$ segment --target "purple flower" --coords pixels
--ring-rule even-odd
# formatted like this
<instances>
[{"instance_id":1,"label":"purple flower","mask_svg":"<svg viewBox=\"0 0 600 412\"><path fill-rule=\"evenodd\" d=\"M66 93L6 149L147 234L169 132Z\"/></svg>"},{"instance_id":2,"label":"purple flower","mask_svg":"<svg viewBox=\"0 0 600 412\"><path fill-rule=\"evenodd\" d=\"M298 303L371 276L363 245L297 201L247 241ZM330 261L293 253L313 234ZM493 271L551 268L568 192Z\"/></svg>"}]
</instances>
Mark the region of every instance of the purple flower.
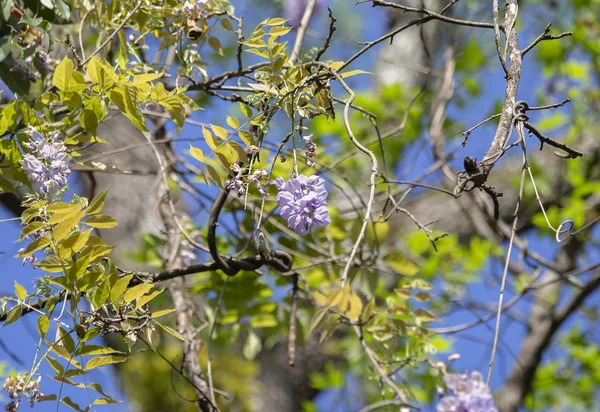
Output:
<instances>
[{"instance_id":1,"label":"purple flower","mask_svg":"<svg viewBox=\"0 0 600 412\"><path fill-rule=\"evenodd\" d=\"M280 214L288 223L288 227L292 228L297 234L303 236L307 234L312 226L320 227L325 226L330 223L326 201L328 193L325 187L325 181L321 178L317 176L310 176L300 175L285 182L279 177L273 183L279 190L276 199L280 207Z\"/></svg>"},{"instance_id":2,"label":"purple flower","mask_svg":"<svg viewBox=\"0 0 600 412\"><path fill-rule=\"evenodd\" d=\"M59 133L51 133L53 137L52 142L43 139L36 142L33 146L32 152L36 152L36 156L30 153L24 156L21 162L29 180L33 182L42 194L53 194L60 190L67 185L67 178L71 172L69 167L70 157L64 151L65 149L63 144L58 142Z\"/></svg>"},{"instance_id":3,"label":"purple flower","mask_svg":"<svg viewBox=\"0 0 600 412\"><path fill-rule=\"evenodd\" d=\"M479 372L473 371L470 377L466 374L445 374L444 381L448 389L452 392L445 395L438 404L436 410L439 412L499 412L496 408L491 394L483 379L482 375Z\"/></svg>"}]
</instances>

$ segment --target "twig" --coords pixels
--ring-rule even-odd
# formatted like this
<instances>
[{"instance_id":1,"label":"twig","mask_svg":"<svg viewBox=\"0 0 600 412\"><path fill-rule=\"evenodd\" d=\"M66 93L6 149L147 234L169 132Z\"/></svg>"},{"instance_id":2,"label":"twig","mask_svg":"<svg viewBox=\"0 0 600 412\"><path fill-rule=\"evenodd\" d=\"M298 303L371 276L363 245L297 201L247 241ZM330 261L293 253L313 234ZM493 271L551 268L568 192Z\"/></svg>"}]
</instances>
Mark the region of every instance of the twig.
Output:
<instances>
[{"instance_id":1,"label":"twig","mask_svg":"<svg viewBox=\"0 0 600 412\"><path fill-rule=\"evenodd\" d=\"M501 49L500 43L499 14L498 7L499 9L498 0L493 0L493 17L494 25L493 23L494 31L494 37L496 46L497 54L502 66L504 71L507 76L508 74L508 68L505 59L502 54ZM508 43L508 38L507 41Z\"/></svg>"},{"instance_id":2,"label":"twig","mask_svg":"<svg viewBox=\"0 0 600 412\"><path fill-rule=\"evenodd\" d=\"M299 276L296 272L293 276L293 283L291 299L290 314L289 328L288 343L288 348L289 366L295 366L296 344L296 322L297 312L298 290L298 276Z\"/></svg>"},{"instance_id":3,"label":"twig","mask_svg":"<svg viewBox=\"0 0 600 412\"><path fill-rule=\"evenodd\" d=\"M109 36L91 55L80 64L79 63L78 67L82 67L86 65L89 61L93 57L103 49L117 34L125 25L138 10L142 5L144 1L139 1L136 5L126 16L121 23Z\"/></svg>"},{"instance_id":4,"label":"twig","mask_svg":"<svg viewBox=\"0 0 600 412\"><path fill-rule=\"evenodd\" d=\"M372 2L372 6L382 6L394 8L409 12L425 14L429 20L437 20L445 22L469 27L488 28L494 28L494 25L489 23L464 20L457 19L445 16L427 9L413 7L381 0L362 0L357 2L357 4L367 2Z\"/></svg>"},{"instance_id":5,"label":"twig","mask_svg":"<svg viewBox=\"0 0 600 412\"><path fill-rule=\"evenodd\" d=\"M540 149L542 151L544 143L557 148L567 153L567 155L562 154L558 152L554 152L558 157L567 158L573 158L582 157L583 153L575 149L571 148L565 144L555 140L543 134L536 128L532 125L526 122L525 121L524 125L528 130L532 134L536 136L541 142Z\"/></svg>"},{"instance_id":6,"label":"twig","mask_svg":"<svg viewBox=\"0 0 600 412\"><path fill-rule=\"evenodd\" d=\"M328 34L321 49L318 52L315 58L315 61L319 61L319 60L324 54L327 50L329 48L332 37L336 29L335 23L337 21L333 14L333 13L330 7L328 7L328 12L330 21Z\"/></svg>"},{"instance_id":7,"label":"twig","mask_svg":"<svg viewBox=\"0 0 600 412\"><path fill-rule=\"evenodd\" d=\"M570 31L561 33L557 35L553 35L549 34L550 28L552 23L548 23L543 33L538 36L531 44L521 51L521 55L523 56L532 49L539 43L542 41L559 39L568 36L570 36L574 33Z\"/></svg>"}]
</instances>

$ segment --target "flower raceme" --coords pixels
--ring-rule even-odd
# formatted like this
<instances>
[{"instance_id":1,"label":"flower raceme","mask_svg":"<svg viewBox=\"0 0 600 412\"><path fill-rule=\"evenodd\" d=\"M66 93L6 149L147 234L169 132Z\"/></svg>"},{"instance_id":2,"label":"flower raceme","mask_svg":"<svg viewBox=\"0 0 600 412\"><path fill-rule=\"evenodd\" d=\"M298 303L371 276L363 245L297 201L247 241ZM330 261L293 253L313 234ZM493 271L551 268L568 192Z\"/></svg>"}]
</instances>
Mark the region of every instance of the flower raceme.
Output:
<instances>
[{"instance_id":1,"label":"flower raceme","mask_svg":"<svg viewBox=\"0 0 600 412\"><path fill-rule=\"evenodd\" d=\"M273 182L279 191L276 197L276 199L280 207L280 214L288 223L288 227L292 228L297 234L303 236L307 234L312 226L319 227L325 226L330 223L330 219L326 203L328 193L325 187L325 180L315 175L308 177L304 175L300 175L285 182L283 178L279 177Z\"/></svg>"},{"instance_id":2,"label":"flower raceme","mask_svg":"<svg viewBox=\"0 0 600 412\"><path fill-rule=\"evenodd\" d=\"M50 141L42 139L29 145L32 149L31 153L25 155L21 161L22 166L27 174L28 179L33 183L42 194L47 194L51 195L57 192L67 185L67 178L71 172L69 165L70 158L65 151L64 143L63 145L56 136Z\"/></svg>"},{"instance_id":3,"label":"flower raceme","mask_svg":"<svg viewBox=\"0 0 600 412\"><path fill-rule=\"evenodd\" d=\"M483 377L479 372L473 371L470 377L466 374L445 374L444 381L447 387L452 393L446 394L440 401L437 406L437 412L498 412L491 394L483 379Z\"/></svg>"}]
</instances>

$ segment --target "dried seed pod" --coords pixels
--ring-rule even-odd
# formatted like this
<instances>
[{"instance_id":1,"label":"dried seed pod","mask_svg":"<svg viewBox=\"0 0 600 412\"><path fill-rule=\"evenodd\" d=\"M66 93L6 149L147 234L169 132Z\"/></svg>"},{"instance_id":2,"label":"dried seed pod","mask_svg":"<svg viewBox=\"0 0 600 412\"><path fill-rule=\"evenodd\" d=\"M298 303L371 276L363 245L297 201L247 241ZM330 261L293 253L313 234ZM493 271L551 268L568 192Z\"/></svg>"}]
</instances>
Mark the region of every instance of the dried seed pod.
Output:
<instances>
[{"instance_id":1,"label":"dried seed pod","mask_svg":"<svg viewBox=\"0 0 600 412\"><path fill-rule=\"evenodd\" d=\"M196 23L194 19L189 19L187 20L186 31L186 35L189 39L193 41L198 39L203 33L203 31Z\"/></svg>"}]
</instances>

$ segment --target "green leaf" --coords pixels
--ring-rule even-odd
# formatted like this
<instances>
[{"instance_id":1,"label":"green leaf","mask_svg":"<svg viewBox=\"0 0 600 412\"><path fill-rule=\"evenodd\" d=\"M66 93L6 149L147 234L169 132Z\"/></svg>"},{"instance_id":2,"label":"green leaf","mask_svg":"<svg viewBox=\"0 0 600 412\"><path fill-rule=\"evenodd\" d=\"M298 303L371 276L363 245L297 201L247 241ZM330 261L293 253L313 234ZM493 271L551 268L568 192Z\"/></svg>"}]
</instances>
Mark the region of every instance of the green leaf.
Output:
<instances>
[{"instance_id":1,"label":"green leaf","mask_svg":"<svg viewBox=\"0 0 600 412\"><path fill-rule=\"evenodd\" d=\"M27 297L27 293L26 289L15 280L14 281L15 293L18 299L22 301Z\"/></svg>"},{"instance_id":2,"label":"green leaf","mask_svg":"<svg viewBox=\"0 0 600 412\"><path fill-rule=\"evenodd\" d=\"M21 241L27 236L33 233L37 232L45 227L45 222L36 221L31 223L24 227L21 231L20 238L18 239L19 243Z\"/></svg>"},{"instance_id":3,"label":"green leaf","mask_svg":"<svg viewBox=\"0 0 600 412\"><path fill-rule=\"evenodd\" d=\"M144 295L151 290L154 286L153 284L141 284L131 288L126 291L124 297L124 301L127 303L132 301Z\"/></svg>"},{"instance_id":4,"label":"green leaf","mask_svg":"<svg viewBox=\"0 0 600 412\"><path fill-rule=\"evenodd\" d=\"M223 56L223 50L220 42L218 38L211 36L210 36L208 40L209 46L216 52L220 55Z\"/></svg>"},{"instance_id":5,"label":"green leaf","mask_svg":"<svg viewBox=\"0 0 600 412\"><path fill-rule=\"evenodd\" d=\"M243 354L246 359L250 360L254 360L255 358L262 349L262 343L259 337L252 331L250 331L247 338L243 348Z\"/></svg>"},{"instance_id":6,"label":"green leaf","mask_svg":"<svg viewBox=\"0 0 600 412\"><path fill-rule=\"evenodd\" d=\"M274 315L270 314L262 314L251 317L250 324L253 328L261 328L272 327L277 326L277 320Z\"/></svg>"},{"instance_id":7,"label":"green leaf","mask_svg":"<svg viewBox=\"0 0 600 412\"><path fill-rule=\"evenodd\" d=\"M63 92L67 90L69 82L72 76L74 66L72 61L68 57L64 57L60 64L56 68L53 75L53 85Z\"/></svg>"},{"instance_id":8,"label":"green leaf","mask_svg":"<svg viewBox=\"0 0 600 412\"><path fill-rule=\"evenodd\" d=\"M80 116L80 123L83 129L93 135L96 135L97 127L99 123L98 117L94 111L89 109L84 109Z\"/></svg>"},{"instance_id":9,"label":"green leaf","mask_svg":"<svg viewBox=\"0 0 600 412\"><path fill-rule=\"evenodd\" d=\"M22 307L19 305L17 305L10 309L8 313L5 321L2 326L3 327L8 325L16 321L21 317L22 313Z\"/></svg>"},{"instance_id":10,"label":"green leaf","mask_svg":"<svg viewBox=\"0 0 600 412\"><path fill-rule=\"evenodd\" d=\"M95 196L93 200L91 202L86 210L86 215L93 215L98 213L101 212L104 205L105 199L107 192L108 191L104 191Z\"/></svg>"},{"instance_id":11,"label":"green leaf","mask_svg":"<svg viewBox=\"0 0 600 412\"><path fill-rule=\"evenodd\" d=\"M193 157L200 162L203 163L205 158L204 154L201 149L195 147L190 144L190 153L192 157Z\"/></svg>"},{"instance_id":12,"label":"green leaf","mask_svg":"<svg viewBox=\"0 0 600 412\"><path fill-rule=\"evenodd\" d=\"M110 294L110 300L114 302L115 301L124 293L133 277L133 275L128 275L123 277L122 277L115 283L111 289Z\"/></svg>"},{"instance_id":13,"label":"green leaf","mask_svg":"<svg viewBox=\"0 0 600 412\"><path fill-rule=\"evenodd\" d=\"M173 312L177 309L173 308L171 309L167 309L154 312L150 316L154 319L164 316Z\"/></svg>"},{"instance_id":14,"label":"green leaf","mask_svg":"<svg viewBox=\"0 0 600 412\"><path fill-rule=\"evenodd\" d=\"M315 312L311 320L309 328L309 334L311 334L312 333L322 325L325 319L325 315L326 315L329 309L328 307L324 307L315 311Z\"/></svg>"},{"instance_id":15,"label":"green leaf","mask_svg":"<svg viewBox=\"0 0 600 412\"><path fill-rule=\"evenodd\" d=\"M55 226L53 230L54 237L57 242L67 237L68 234L77 226L78 226L82 219L85 215L85 211L80 211L69 218L62 221Z\"/></svg>"},{"instance_id":16,"label":"green leaf","mask_svg":"<svg viewBox=\"0 0 600 412\"><path fill-rule=\"evenodd\" d=\"M106 229L115 227L119 223L113 217L106 215L97 214L99 215L90 216L90 217L86 219L84 223L89 226L96 228Z\"/></svg>"},{"instance_id":17,"label":"green leaf","mask_svg":"<svg viewBox=\"0 0 600 412\"><path fill-rule=\"evenodd\" d=\"M202 130L203 136L207 144L213 151L217 149L217 145L215 140L214 137L211 132L204 127L202 127Z\"/></svg>"},{"instance_id":18,"label":"green leaf","mask_svg":"<svg viewBox=\"0 0 600 412\"><path fill-rule=\"evenodd\" d=\"M75 353L78 356L107 355L110 354L123 354L123 352L118 351L114 349L97 345L85 345L79 347Z\"/></svg>"},{"instance_id":19,"label":"green leaf","mask_svg":"<svg viewBox=\"0 0 600 412\"><path fill-rule=\"evenodd\" d=\"M240 130L238 133L239 136L242 141L249 146L254 144L254 136L249 132L244 130Z\"/></svg>"},{"instance_id":20,"label":"green leaf","mask_svg":"<svg viewBox=\"0 0 600 412\"><path fill-rule=\"evenodd\" d=\"M43 315L38 318L37 323L38 332L39 332L41 338L43 338L47 332L48 332L50 323L48 317L44 315Z\"/></svg>"},{"instance_id":21,"label":"green leaf","mask_svg":"<svg viewBox=\"0 0 600 412\"><path fill-rule=\"evenodd\" d=\"M250 107L249 106L245 104L240 102L239 104L242 112L246 117L252 117L252 111Z\"/></svg>"},{"instance_id":22,"label":"green leaf","mask_svg":"<svg viewBox=\"0 0 600 412\"><path fill-rule=\"evenodd\" d=\"M229 126L234 129L240 128L239 127L239 122L236 118L231 116L227 116L226 121Z\"/></svg>"},{"instance_id":23,"label":"green leaf","mask_svg":"<svg viewBox=\"0 0 600 412\"><path fill-rule=\"evenodd\" d=\"M92 359L86 363L85 368L87 370L91 370L103 366L111 364L120 363L125 361L129 358L125 356L115 356L111 355L109 356L97 357Z\"/></svg>"},{"instance_id":24,"label":"green leaf","mask_svg":"<svg viewBox=\"0 0 600 412\"><path fill-rule=\"evenodd\" d=\"M187 342L183 336L180 333L173 329L169 327L158 322L155 322L156 324L168 333L174 337L184 342Z\"/></svg>"},{"instance_id":25,"label":"green leaf","mask_svg":"<svg viewBox=\"0 0 600 412\"><path fill-rule=\"evenodd\" d=\"M17 257L21 258L29 256L35 252L48 246L51 244L50 238L43 236L33 241L26 247L24 251L17 253Z\"/></svg>"},{"instance_id":26,"label":"green leaf","mask_svg":"<svg viewBox=\"0 0 600 412\"><path fill-rule=\"evenodd\" d=\"M49 346L50 350L58 356L65 360L71 364L78 369L82 369L81 364L74 358L72 354L63 347L57 344L45 340L46 344Z\"/></svg>"},{"instance_id":27,"label":"green leaf","mask_svg":"<svg viewBox=\"0 0 600 412\"><path fill-rule=\"evenodd\" d=\"M138 309L145 305L145 304L149 302L164 291L164 289L160 289L162 290L156 290L149 294L144 296L140 297L136 303L136 309Z\"/></svg>"},{"instance_id":28,"label":"green leaf","mask_svg":"<svg viewBox=\"0 0 600 412\"><path fill-rule=\"evenodd\" d=\"M56 202L49 205L46 210L52 215L49 220L49 224L56 224L62 222L71 217L77 215L78 211L79 213L85 204L83 202L71 203L60 202Z\"/></svg>"},{"instance_id":29,"label":"green leaf","mask_svg":"<svg viewBox=\"0 0 600 412\"><path fill-rule=\"evenodd\" d=\"M47 272L53 273L57 273L62 272L64 268L68 268L71 264L65 260L58 257L54 255L50 255L39 262L34 264L34 266L39 268ZM56 279L55 277L51 279Z\"/></svg>"},{"instance_id":30,"label":"green leaf","mask_svg":"<svg viewBox=\"0 0 600 412\"><path fill-rule=\"evenodd\" d=\"M209 175L211 181L215 184L220 187L222 187L222 182L220 177L218 173L215 168L214 168L210 165L206 164L204 165Z\"/></svg>"},{"instance_id":31,"label":"green leaf","mask_svg":"<svg viewBox=\"0 0 600 412\"><path fill-rule=\"evenodd\" d=\"M96 290L93 295L92 302L95 308L99 308L104 305L109 296L109 282L107 278ZM112 298L111 301L115 301ZM111 289L110 293L112 293Z\"/></svg>"},{"instance_id":32,"label":"green leaf","mask_svg":"<svg viewBox=\"0 0 600 412\"><path fill-rule=\"evenodd\" d=\"M287 23L287 19L281 18L269 18L260 23L262 24L260 25L272 26L276 26L284 24L286 21Z\"/></svg>"},{"instance_id":33,"label":"green leaf","mask_svg":"<svg viewBox=\"0 0 600 412\"><path fill-rule=\"evenodd\" d=\"M360 74L372 74L372 73L362 70L355 70L347 72L341 74L340 77L342 78L346 78Z\"/></svg>"},{"instance_id":34,"label":"green leaf","mask_svg":"<svg viewBox=\"0 0 600 412\"><path fill-rule=\"evenodd\" d=\"M228 133L226 129L222 127L216 125L210 124L211 128L215 135L221 139L222 140L226 140L228 136Z\"/></svg>"},{"instance_id":35,"label":"green leaf","mask_svg":"<svg viewBox=\"0 0 600 412\"><path fill-rule=\"evenodd\" d=\"M110 100L118 106L121 111L134 125L137 128L141 131L148 131L141 110L136 93L129 87L124 87L118 90L114 89L110 91L109 96Z\"/></svg>"},{"instance_id":36,"label":"green leaf","mask_svg":"<svg viewBox=\"0 0 600 412\"><path fill-rule=\"evenodd\" d=\"M57 375L61 377L65 375L64 367L62 365L59 361L53 358L49 355L44 356L48 362Z\"/></svg>"},{"instance_id":37,"label":"green leaf","mask_svg":"<svg viewBox=\"0 0 600 412\"><path fill-rule=\"evenodd\" d=\"M67 396L67 397L62 398L61 401L62 402L66 405L75 410L79 412L87 412L83 410L82 410L80 406L76 403L70 399L71 398Z\"/></svg>"},{"instance_id":38,"label":"green leaf","mask_svg":"<svg viewBox=\"0 0 600 412\"><path fill-rule=\"evenodd\" d=\"M424 322L428 322L435 321L437 320L435 316L429 312L423 309L418 309L414 311L414 315L419 319Z\"/></svg>"},{"instance_id":39,"label":"green leaf","mask_svg":"<svg viewBox=\"0 0 600 412\"><path fill-rule=\"evenodd\" d=\"M96 405L103 405L119 403L117 401L111 398L99 398L95 400L94 400L93 404Z\"/></svg>"},{"instance_id":40,"label":"green leaf","mask_svg":"<svg viewBox=\"0 0 600 412\"><path fill-rule=\"evenodd\" d=\"M291 31L293 27L280 26L279 27L275 27L271 28L268 34L272 37L277 37L285 35Z\"/></svg>"},{"instance_id":41,"label":"green leaf","mask_svg":"<svg viewBox=\"0 0 600 412\"><path fill-rule=\"evenodd\" d=\"M146 74L135 75L133 78L132 83L134 85L146 84L160 78L164 75L161 73L148 73Z\"/></svg>"}]
</instances>

